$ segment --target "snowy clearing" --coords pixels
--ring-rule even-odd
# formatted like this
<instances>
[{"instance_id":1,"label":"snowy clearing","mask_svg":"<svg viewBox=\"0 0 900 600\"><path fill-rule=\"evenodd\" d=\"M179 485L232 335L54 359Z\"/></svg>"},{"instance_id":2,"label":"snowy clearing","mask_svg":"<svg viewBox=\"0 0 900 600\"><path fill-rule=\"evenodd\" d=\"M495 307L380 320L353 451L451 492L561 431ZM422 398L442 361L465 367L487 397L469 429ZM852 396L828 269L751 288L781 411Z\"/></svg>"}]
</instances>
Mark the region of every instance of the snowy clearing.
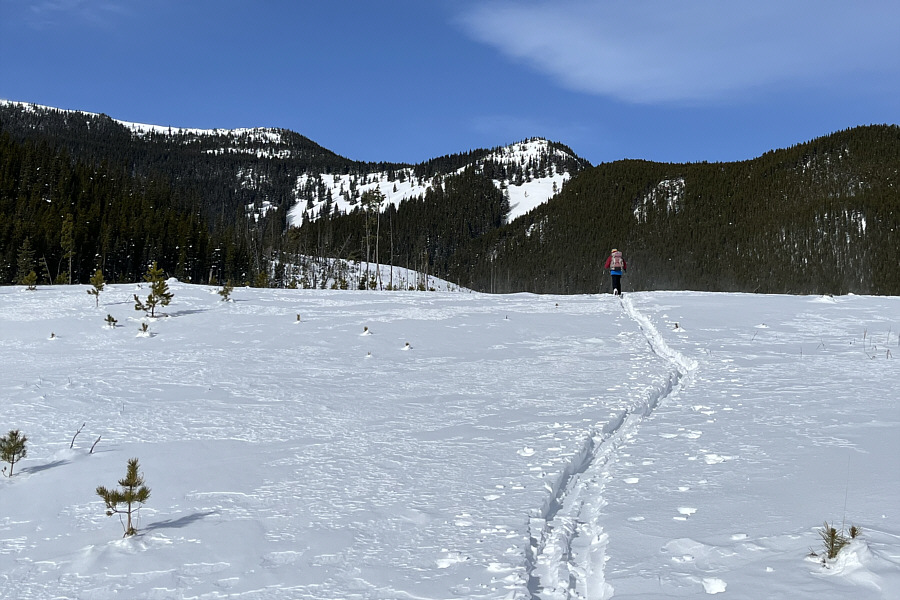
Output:
<instances>
[{"instance_id":1,"label":"snowy clearing","mask_svg":"<svg viewBox=\"0 0 900 600\"><path fill-rule=\"evenodd\" d=\"M133 309L137 285L108 286L97 309L85 286L0 289L0 435L17 428L28 437L28 452L11 477L0 477L0 597L14 599L78 598L413 599L640 599L688 597L893 599L900 597L900 499L897 377L900 370L900 298L803 297L663 292L587 296L487 295L464 292L391 292L236 289L226 303L209 287L169 282L175 297L162 318L150 319ZM138 535L125 539L117 516L107 517L95 487L114 486L135 456L152 494L137 516ZM808 554L823 551L818 531L824 522L860 526L862 534L827 565Z\"/></svg>"}]
</instances>

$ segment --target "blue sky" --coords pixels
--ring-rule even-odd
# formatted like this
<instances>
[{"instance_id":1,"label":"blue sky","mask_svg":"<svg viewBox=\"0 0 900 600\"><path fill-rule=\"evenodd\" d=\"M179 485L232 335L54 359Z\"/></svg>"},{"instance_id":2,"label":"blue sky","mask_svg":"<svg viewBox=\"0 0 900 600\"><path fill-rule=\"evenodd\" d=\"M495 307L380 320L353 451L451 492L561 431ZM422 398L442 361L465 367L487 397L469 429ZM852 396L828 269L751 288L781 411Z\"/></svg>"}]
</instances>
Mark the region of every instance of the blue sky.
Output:
<instances>
[{"instance_id":1,"label":"blue sky","mask_svg":"<svg viewBox=\"0 0 900 600\"><path fill-rule=\"evenodd\" d=\"M0 98L107 114L121 120L181 127L216 128L267 126L288 128L350 159L417 163L439 155L507 144L535 135L564 143L595 164L628 157L669 162L742 160L856 125L900 122L900 4L894 0L756 0L747 3L722 0L398 0L394 1L214 0L0 0Z\"/></svg>"}]
</instances>

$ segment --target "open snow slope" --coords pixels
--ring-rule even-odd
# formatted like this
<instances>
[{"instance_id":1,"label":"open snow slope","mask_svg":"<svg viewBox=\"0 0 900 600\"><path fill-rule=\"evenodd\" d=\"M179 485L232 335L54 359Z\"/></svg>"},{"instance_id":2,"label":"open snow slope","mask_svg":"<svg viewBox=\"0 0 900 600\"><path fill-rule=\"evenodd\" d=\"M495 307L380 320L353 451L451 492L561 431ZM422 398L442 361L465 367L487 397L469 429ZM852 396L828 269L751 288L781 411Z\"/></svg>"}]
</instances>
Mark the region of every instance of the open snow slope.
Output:
<instances>
[{"instance_id":1,"label":"open snow slope","mask_svg":"<svg viewBox=\"0 0 900 600\"><path fill-rule=\"evenodd\" d=\"M19 428L29 438L28 453L12 478L0 478L0 598L75 598L522 599L720 597L724 598L900 598L900 483L898 472L900 409L896 392L900 298L829 298L657 292L626 296L494 296L466 293L237 289L227 304L210 288L170 282L175 299L154 321L133 310L134 285L110 286L96 309L84 286L0 290L0 433ZM117 517L106 517L95 486L116 486L130 457L138 457L152 495L138 518L139 536L124 539ZM806 555L822 546L816 531L825 520L861 526L862 536L827 566ZM107 313L118 319L118 328L105 327ZM137 335L142 322L149 323L150 337Z\"/></svg>"}]
</instances>

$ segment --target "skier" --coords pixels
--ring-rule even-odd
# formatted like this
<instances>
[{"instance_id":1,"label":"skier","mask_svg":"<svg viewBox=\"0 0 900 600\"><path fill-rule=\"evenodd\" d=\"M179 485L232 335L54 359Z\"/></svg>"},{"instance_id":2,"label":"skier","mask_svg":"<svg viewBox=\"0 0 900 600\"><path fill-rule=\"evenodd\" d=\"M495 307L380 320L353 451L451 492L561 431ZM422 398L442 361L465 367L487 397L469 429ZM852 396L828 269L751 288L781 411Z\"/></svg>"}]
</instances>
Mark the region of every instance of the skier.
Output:
<instances>
[{"instance_id":1,"label":"skier","mask_svg":"<svg viewBox=\"0 0 900 600\"><path fill-rule=\"evenodd\" d=\"M604 268L610 271L614 295L621 295L621 276L627 270L627 265L623 257L621 252L614 248L609 256L606 260Z\"/></svg>"}]
</instances>

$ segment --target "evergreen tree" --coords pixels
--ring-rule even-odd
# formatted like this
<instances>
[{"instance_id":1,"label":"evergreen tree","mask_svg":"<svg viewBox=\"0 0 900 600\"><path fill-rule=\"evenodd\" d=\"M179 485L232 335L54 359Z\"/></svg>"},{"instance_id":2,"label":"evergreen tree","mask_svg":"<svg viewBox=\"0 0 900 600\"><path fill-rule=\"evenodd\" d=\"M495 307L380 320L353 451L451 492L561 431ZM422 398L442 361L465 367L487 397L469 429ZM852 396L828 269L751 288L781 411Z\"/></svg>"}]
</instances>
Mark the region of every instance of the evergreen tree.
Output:
<instances>
[{"instance_id":1,"label":"evergreen tree","mask_svg":"<svg viewBox=\"0 0 900 600\"><path fill-rule=\"evenodd\" d=\"M61 245L63 252L63 258L68 261L68 273L67 282L70 286L73 283L72 278L72 260L75 254L74 220L71 213L67 213L63 221L61 235Z\"/></svg>"},{"instance_id":2,"label":"evergreen tree","mask_svg":"<svg viewBox=\"0 0 900 600\"><path fill-rule=\"evenodd\" d=\"M34 251L30 238L26 237L22 243L17 256L17 270L16 283L21 284L26 284L26 279L30 274L34 273L36 281L36 274L34 271Z\"/></svg>"},{"instance_id":3,"label":"evergreen tree","mask_svg":"<svg viewBox=\"0 0 900 600\"><path fill-rule=\"evenodd\" d=\"M12 478L15 463L26 457L27 453L26 445L27 437L21 435L19 430L11 430L6 436L0 437L0 460L9 463L10 467L8 476Z\"/></svg>"},{"instance_id":4,"label":"evergreen tree","mask_svg":"<svg viewBox=\"0 0 900 600\"><path fill-rule=\"evenodd\" d=\"M125 478L119 480L118 485L123 489L108 489L103 486L96 487L96 494L104 500L106 507L106 515L121 514L126 515L126 521L123 525L125 532L124 537L135 535L137 531L133 523L133 516L140 507L149 500L150 490L145 484L144 479L139 472L139 463L137 458L131 458L127 464L127 470Z\"/></svg>"},{"instance_id":5,"label":"evergreen tree","mask_svg":"<svg viewBox=\"0 0 900 600\"><path fill-rule=\"evenodd\" d=\"M169 290L164 274L163 270L159 268L155 260L144 276L144 281L150 284L150 293L147 297L146 301L142 302L136 293L134 294L135 306L135 310L147 312L151 318L155 317L155 310L157 306L168 306L174 296Z\"/></svg>"},{"instance_id":6,"label":"evergreen tree","mask_svg":"<svg viewBox=\"0 0 900 600\"><path fill-rule=\"evenodd\" d=\"M234 287L230 279L224 283L222 287L218 292L218 293L222 298L223 301L230 301L230 295L233 291Z\"/></svg>"},{"instance_id":7,"label":"evergreen tree","mask_svg":"<svg viewBox=\"0 0 900 600\"><path fill-rule=\"evenodd\" d=\"M26 285L26 289L33 292L36 288L37 280L38 278L36 272L32 270L25 277L22 283Z\"/></svg>"},{"instance_id":8,"label":"evergreen tree","mask_svg":"<svg viewBox=\"0 0 900 600\"><path fill-rule=\"evenodd\" d=\"M95 296L96 303L96 307L99 307L99 295L105 286L105 280L101 270L97 269L92 277L91 276L90 282L93 287L86 292L89 294Z\"/></svg>"},{"instance_id":9,"label":"evergreen tree","mask_svg":"<svg viewBox=\"0 0 900 600\"><path fill-rule=\"evenodd\" d=\"M370 278L369 269L369 263L372 257L371 253L372 237L371 230L373 221L379 222L380 209L385 197L378 187L364 192L361 197L361 207L365 214L364 227L365 231L366 273L366 287L374 287L369 282ZM376 238L375 243L376 269L377 267L377 253L378 246Z\"/></svg>"}]
</instances>

